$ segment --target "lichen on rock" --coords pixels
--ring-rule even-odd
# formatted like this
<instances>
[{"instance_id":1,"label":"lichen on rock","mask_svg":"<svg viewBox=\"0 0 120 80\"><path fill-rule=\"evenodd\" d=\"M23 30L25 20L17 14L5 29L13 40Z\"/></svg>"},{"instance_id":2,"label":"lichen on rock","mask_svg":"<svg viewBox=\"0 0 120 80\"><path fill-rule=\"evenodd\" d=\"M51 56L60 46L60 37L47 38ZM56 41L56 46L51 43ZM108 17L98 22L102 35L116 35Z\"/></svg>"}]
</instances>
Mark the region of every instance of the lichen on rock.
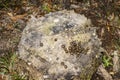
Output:
<instances>
[{"instance_id":1,"label":"lichen on rock","mask_svg":"<svg viewBox=\"0 0 120 80\"><path fill-rule=\"evenodd\" d=\"M38 77L37 76L36 80L43 78L43 80L71 80L75 78L75 77L79 77L79 79L83 79L88 78L92 75L96 68L96 65L99 61L100 50L101 46L101 42L97 36L95 27L91 27L92 25L89 19L88 19L83 15L78 14L73 11L67 11L63 10L65 11L61 11L50 13L48 14L43 17L39 18L31 18L31 19L27 24L27 25L22 34L21 40L19 44L18 49L19 58L23 60L27 63L28 63L36 69L43 75Z\"/></svg>"}]
</instances>

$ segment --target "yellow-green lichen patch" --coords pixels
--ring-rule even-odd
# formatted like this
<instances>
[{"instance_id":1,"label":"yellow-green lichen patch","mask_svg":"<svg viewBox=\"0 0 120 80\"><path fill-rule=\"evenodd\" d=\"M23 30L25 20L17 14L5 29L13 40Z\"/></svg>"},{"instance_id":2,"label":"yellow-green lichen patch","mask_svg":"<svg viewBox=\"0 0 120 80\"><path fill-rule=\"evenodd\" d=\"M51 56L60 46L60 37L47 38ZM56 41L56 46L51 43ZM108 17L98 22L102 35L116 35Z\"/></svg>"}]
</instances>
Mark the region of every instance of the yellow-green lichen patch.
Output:
<instances>
[{"instance_id":1,"label":"yellow-green lichen patch","mask_svg":"<svg viewBox=\"0 0 120 80\"><path fill-rule=\"evenodd\" d=\"M53 23L45 23L42 27L41 26L39 30L46 35L49 35L51 32L52 27L56 24Z\"/></svg>"},{"instance_id":2,"label":"yellow-green lichen patch","mask_svg":"<svg viewBox=\"0 0 120 80\"><path fill-rule=\"evenodd\" d=\"M78 34L72 37L74 41L75 40L82 42L88 42L90 40L91 36L91 34L89 33L86 33L82 34Z\"/></svg>"}]
</instances>

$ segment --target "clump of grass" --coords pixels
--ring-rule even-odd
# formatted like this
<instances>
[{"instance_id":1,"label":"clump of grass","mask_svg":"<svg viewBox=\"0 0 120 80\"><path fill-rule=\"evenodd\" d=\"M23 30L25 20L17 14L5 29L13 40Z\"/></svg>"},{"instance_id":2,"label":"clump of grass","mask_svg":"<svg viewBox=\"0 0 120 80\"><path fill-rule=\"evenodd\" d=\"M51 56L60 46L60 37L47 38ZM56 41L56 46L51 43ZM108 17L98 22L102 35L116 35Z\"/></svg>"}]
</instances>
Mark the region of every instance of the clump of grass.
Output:
<instances>
[{"instance_id":1,"label":"clump of grass","mask_svg":"<svg viewBox=\"0 0 120 80\"><path fill-rule=\"evenodd\" d=\"M0 57L0 74L6 78L6 79L11 80L26 80L26 76L24 75L20 75L17 71L16 72L14 68L16 59L17 59L17 55L14 53L9 53L7 54L3 55L5 56Z\"/></svg>"},{"instance_id":2,"label":"clump of grass","mask_svg":"<svg viewBox=\"0 0 120 80\"><path fill-rule=\"evenodd\" d=\"M26 75L20 75L20 74L16 72L16 73L11 76L12 80L26 80Z\"/></svg>"},{"instance_id":3,"label":"clump of grass","mask_svg":"<svg viewBox=\"0 0 120 80\"><path fill-rule=\"evenodd\" d=\"M15 55L10 54L6 54L0 58L0 72L2 72L4 74L8 74L11 70L12 67L15 59Z\"/></svg>"}]
</instances>

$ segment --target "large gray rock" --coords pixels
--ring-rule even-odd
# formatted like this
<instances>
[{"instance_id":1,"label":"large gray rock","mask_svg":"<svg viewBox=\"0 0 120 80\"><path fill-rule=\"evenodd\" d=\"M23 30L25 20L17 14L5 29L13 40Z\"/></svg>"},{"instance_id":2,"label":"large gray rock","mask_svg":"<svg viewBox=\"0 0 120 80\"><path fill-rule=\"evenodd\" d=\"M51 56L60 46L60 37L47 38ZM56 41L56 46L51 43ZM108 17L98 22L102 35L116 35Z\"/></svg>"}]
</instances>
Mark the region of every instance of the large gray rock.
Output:
<instances>
[{"instance_id":1,"label":"large gray rock","mask_svg":"<svg viewBox=\"0 0 120 80\"><path fill-rule=\"evenodd\" d=\"M86 80L90 78L93 73L96 69L99 61L99 57L100 53L101 43L96 34L96 28L94 27L90 27L92 26L90 20L88 19L83 15L78 14L73 11L60 11L58 12L50 13L46 15L43 17L37 19L33 17L31 19L28 23L26 27L23 32L20 43L19 44L19 48L18 55L19 53L19 58L23 60L34 68L38 70L38 72L42 74L41 76L35 78L35 80L70 80L74 79L77 80Z\"/></svg>"}]
</instances>

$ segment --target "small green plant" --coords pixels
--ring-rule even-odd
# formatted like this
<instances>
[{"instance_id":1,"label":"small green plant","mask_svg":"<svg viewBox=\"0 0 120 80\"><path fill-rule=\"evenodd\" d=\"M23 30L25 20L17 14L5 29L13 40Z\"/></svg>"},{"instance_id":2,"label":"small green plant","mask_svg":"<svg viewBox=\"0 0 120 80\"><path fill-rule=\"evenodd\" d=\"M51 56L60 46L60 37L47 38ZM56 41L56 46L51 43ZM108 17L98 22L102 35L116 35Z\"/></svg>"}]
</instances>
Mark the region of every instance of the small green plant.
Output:
<instances>
[{"instance_id":1,"label":"small green plant","mask_svg":"<svg viewBox=\"0 0 120 80\"><path fill-rule=\"evenodd\" d=\"M51 11L51 10L48 4L46 3L42 5L42 7L43 11L44 11L48 13Z\"/></svg>"},{"instance_id":2,"label":"small green plant","mask_svg":"<svg viewBox=\"0 0 120 80\"><path fill-rule=\"evenodd\" d=\"M108 57L104 55L102 59L104 67L108 67L114 64L111 63L111 57Z\"/></svg>"},{"instance_id":3,"label":"small green plant","mask_svg":"<svg viewBox=\"0 0 120 80\"><path fill-rule=\"evenodd\" d=\"M26 76L25 75L21 75L15 71L14 66L15 66L15 62L17 58L17 55L14 53L10 53L6 54L4 56L0 57L0 74L6 77L11 80L26 80Z\"/></svg>"}]
</instances>

